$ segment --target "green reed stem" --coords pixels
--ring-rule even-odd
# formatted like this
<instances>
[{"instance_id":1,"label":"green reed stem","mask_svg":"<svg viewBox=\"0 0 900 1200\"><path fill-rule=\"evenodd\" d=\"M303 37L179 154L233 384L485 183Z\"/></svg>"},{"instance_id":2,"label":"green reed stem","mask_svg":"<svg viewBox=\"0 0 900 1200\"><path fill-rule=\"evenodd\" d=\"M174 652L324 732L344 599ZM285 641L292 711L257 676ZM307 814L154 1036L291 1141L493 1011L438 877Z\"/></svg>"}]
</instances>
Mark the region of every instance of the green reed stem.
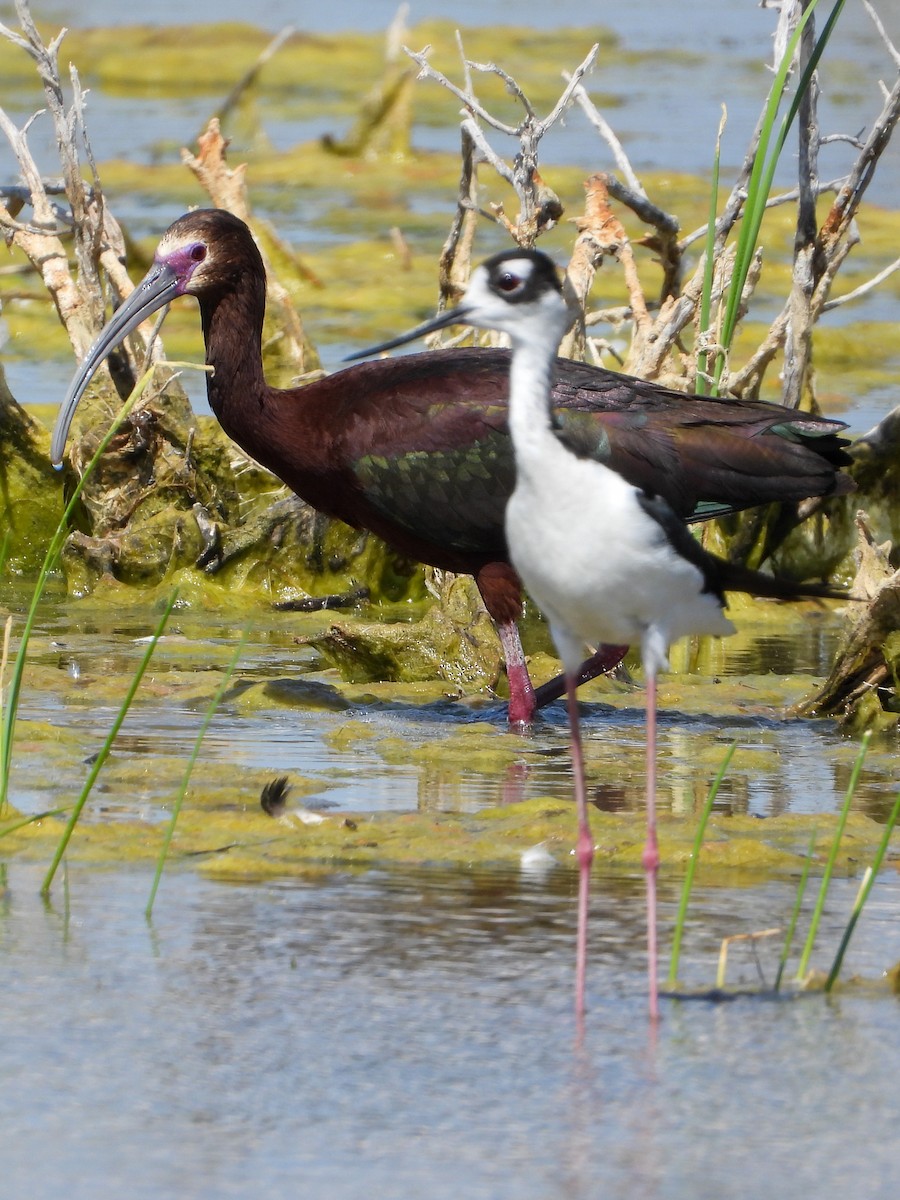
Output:
<instances>
[{"instance_id":1,"label":"green reed stem","mask_svg":"<svg viewBox=\"0 0 900 1200\"><path fill-rule=\"evenodd\" d=\"M816 904L812 917L811 924L795 977L799 982L805 977L823 909L829 885L849 811L872 735L872 731L867 729L862 738L860 748L853 768L823 876L821 881Z\"/></svg>"},{"instance_id":2,"label":"green reed stem","mask_svg":"<svg viewBox=\"0 0 900 1200\"><path fill-rule=\"evenodd\" d=\"M95 781L110 752L115 739L129 709L177 599L178 592L176 587L171 594L161 618L136 671L111 728L97 757L73 809L56 851L54 858L42 884L41 894L48 894L55 874Z\"/></svg>"},{"instance_id":3,"label":"green reed stem","mask_svg":"<svg viewBox=\"0 0 900 1200\"><path fill-rule=\"evenodd\" d=\"M727 749L719 770L711 786L699 821L687 867L676 918L667 984L670 989L676 985L684 927L696 869L708 821L720 786L737 745L736 741L731 743Z\"/></svg>"},{"instance_id":4,"label":"green reed stem","mask_svg":"<svg viewBox=\"0 0 900 1200\"><path fill-rule=\"evenodd\" d=\"M898 794L884 830L883 836L873 861L866 871L855 901L852 912L824 987L825 992L831 991L840 971L844 956L859 918L873 886L888 848L889 842L900 815L900 792Z\"/></svg>"},{"instance_id":5,"label":"green reed stem","mask_svg":"<svg viewBox=\"0 0 900 1200\"><path fill-rule=\"evenodd\" d=\"M249 636L250 629L249 624L245 629L215 693L207 709L186 768L178 795L164 837L158 860L155 874L145 912L146 919L151 920L153 907L172 839L193 770L197 760L205 734L220 704Z\"/></svg>"},{"instance_id":6,"label":"green reed stem","mask_svg":"<svg viewBox=\"0 0 900 1200\"><path fill-rule=\"evenodd\" d=\"M774 991L779 992L783 975L795 932L804 897L813 856L818 829L814 827L811 835L809 844L796 894L794 906L785 939L774 983Z\"/></svg>"},{"instance_id":7,"label":"green reed stem","mask_svg":"<svg viewBox=\"0 0 900 1200\"><path fill-rule=\"evenodd\" d=\"M838 0L826 22L800 78L791 103L773 140L776 119L796 50L806 25L817 7L819 0L812 0L802 15L789 41L771 87L747 191L743 215L736 245L735 258L722 326L721 347L717 354L714 371L714 392L718 392L718 386L725 363L725 356L732 343L738 319L741 299L752 262L775 171L788 133L797 113L802 95L808 87L846 0Z\"/></svg>"}]
</instances>

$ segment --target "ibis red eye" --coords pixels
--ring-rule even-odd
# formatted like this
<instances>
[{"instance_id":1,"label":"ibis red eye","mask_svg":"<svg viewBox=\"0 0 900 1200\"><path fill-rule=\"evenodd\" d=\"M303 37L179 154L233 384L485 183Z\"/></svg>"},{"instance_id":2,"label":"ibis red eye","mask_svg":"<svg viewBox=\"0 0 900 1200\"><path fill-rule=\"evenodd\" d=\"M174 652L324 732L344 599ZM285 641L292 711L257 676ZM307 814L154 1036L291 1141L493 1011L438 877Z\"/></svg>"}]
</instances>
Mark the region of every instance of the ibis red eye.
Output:
<instances>
[{"instance_id":1,"label":"ibis red eye","mask_svg":"<svg viewBox=\"0 0 900 1200\"><path fill-rule=\"evenodd\" d=\"M207 257L207 247L202 243L197 243L192 246L189 253L192 261L196 263L202 262Z\"/></svg>"}]
</instances>

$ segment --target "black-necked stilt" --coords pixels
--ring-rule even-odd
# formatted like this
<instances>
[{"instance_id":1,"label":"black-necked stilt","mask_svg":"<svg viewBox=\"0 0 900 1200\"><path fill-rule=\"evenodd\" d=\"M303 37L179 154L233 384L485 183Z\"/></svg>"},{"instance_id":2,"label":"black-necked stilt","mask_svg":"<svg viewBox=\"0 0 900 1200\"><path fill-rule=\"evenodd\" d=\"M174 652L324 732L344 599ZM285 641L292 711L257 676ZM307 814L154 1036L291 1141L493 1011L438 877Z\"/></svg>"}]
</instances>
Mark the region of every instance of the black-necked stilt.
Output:
<instances>
[{"instance_id":1,"label":"black-necked stilt","mask_svg":"<svg viewBox=\"0 0 900 1200\"><path fill-rule=\"evenodd\" d=\"M646 875L649 1001L652 1018L658 1015L656 960L656 876L659 863L656 828L656 679L667 666L668 645L686 635L725 635L734 631L723 611L727 589L780 598L845 596L823 585L797 585L730 564L703 551L665 499L642 489L572 444L555 419L553 385L556 349L572 318L556 270L546 255L537 251L513 250L498 254L476 269L459 307L395 340L393 345L449 324L463 323L506 332L512 343L509 397L509 425L515 456L515 485L506 510L505 525L511 560L528 590L547 619L565 671L578 819L577 858L580 870L576 972L576 1011L584 1013L589 876L594 849L589 824L575 681L586 645L639 644L647 686L647 839L642 859Z\"/></svg>"}]
</instances>

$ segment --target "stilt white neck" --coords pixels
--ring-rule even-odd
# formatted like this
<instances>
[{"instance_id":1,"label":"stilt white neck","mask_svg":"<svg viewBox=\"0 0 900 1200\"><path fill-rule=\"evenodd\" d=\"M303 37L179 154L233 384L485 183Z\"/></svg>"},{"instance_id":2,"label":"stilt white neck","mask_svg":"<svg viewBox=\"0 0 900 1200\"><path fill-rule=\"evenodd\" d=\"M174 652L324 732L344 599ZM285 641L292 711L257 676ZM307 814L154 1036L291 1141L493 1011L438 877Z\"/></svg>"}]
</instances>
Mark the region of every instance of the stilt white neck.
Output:
<instances>
[{"instance_id":1,"label":"stilt white neck","mask_svg":"<svg viewBox=\"0 0 900 1200\"><path fill-rule=\"evenodd\" d=\"M509 422L519 468L539 461L542 453L546 453L548 439L553 441L550 399L553 371L553 361L537 342L521 341L514 344L510 375Z\"/></svg>"}]
</instances>

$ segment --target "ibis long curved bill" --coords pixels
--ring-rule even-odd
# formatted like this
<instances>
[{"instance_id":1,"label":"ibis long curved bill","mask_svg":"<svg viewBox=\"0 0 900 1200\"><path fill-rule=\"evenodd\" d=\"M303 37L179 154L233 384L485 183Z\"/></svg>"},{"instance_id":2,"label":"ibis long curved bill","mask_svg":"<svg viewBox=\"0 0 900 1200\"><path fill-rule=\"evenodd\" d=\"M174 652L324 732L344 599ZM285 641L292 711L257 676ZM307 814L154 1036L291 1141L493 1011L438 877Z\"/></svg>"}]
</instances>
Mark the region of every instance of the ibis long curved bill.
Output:
<instances>
[{"instance_id":1,"label":"ibis long curved bill","mask_svg":"<svg viewBox=\"0 0 900 1200\"><path fill-rule=\"evenodd\" d=\"M344 361L352 362L402 346L428 334L456 324L468 324L467 315L472 310L470 306L463 305L448 310L408 331L389 340L346 356Z\"/></svg>"},{"instance_id":2,"label":"ibis long curved bill","mask_svg":"<svg viewBox=\"0 0 900 1200\"><path fill-rule=\"evenodd\" d=\"M52 434L50 453L53 465L58 468L62 463L68 431L79 401L100 364L136 327L183 291L184 281L169 263L156 261L128 298L116 311L92 345L80 366L61 405Z\"/></svg>"}]
</instances>

